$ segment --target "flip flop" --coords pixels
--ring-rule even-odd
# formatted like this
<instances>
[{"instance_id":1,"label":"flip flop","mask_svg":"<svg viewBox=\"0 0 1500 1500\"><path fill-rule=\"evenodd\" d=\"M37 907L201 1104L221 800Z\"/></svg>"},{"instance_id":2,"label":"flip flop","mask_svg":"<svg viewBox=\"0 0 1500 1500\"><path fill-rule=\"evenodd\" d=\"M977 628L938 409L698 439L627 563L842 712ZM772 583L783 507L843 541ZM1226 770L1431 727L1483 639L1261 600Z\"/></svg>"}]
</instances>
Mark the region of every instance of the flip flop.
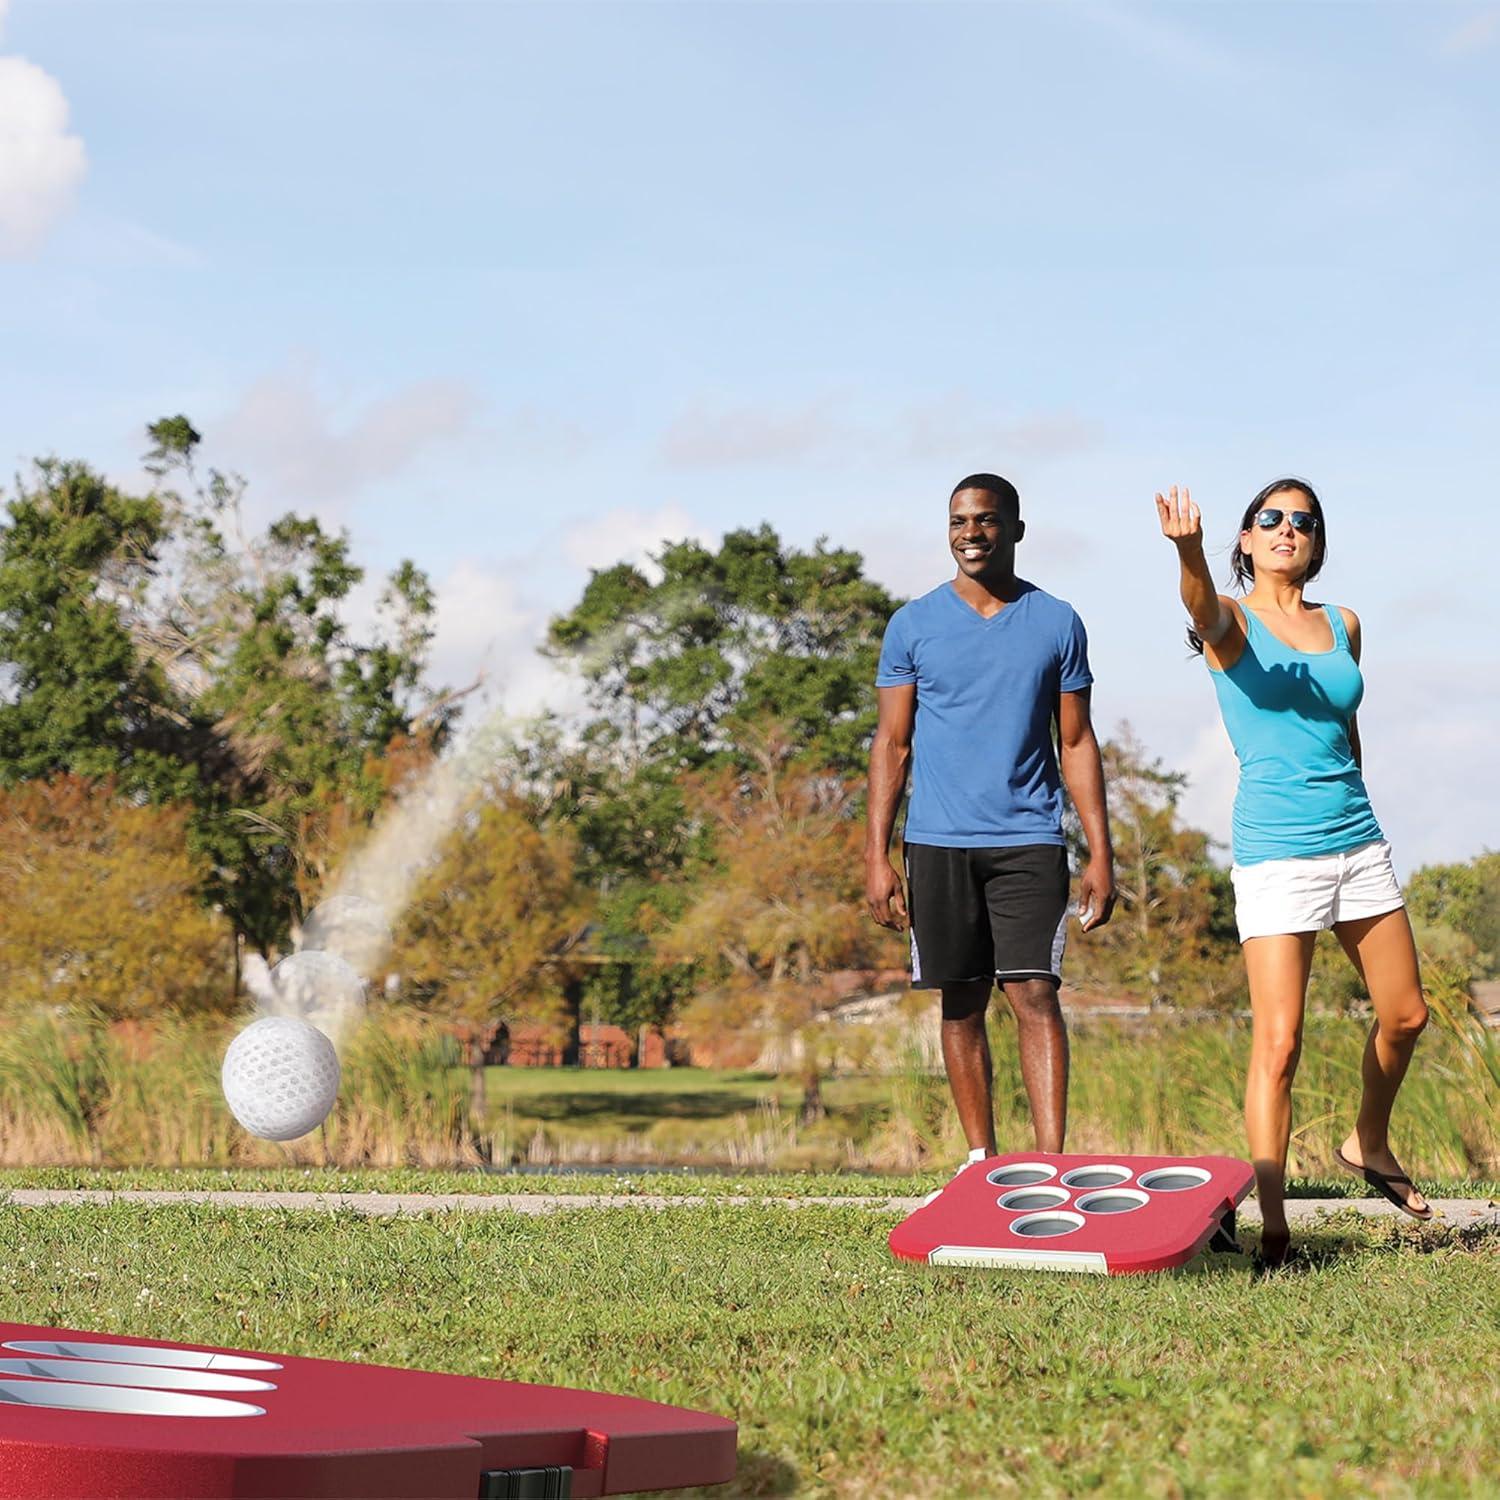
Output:
<instances>
[{"instance_id":1,"label":"flip flop","mask_svg":"<svg viewBox=\"0 0 1500 1500\"><path fill-rule=\"evenodd\" d=\"M1350 1174L1361 1178L1378 1193L1404 1213L1420 1221L1430 1220L1433 1216L1431 1205L1421 1210L1416 1210L1393 1189L1393 1184L1404 1184L1415 1190L1416 1184L1404 1173L1385 1174L1371 1167L1354 1163L1348 1160L1339 1149L1335 1149L1334 1156L1338 1164Z\"/></svg>"}]
</instances>

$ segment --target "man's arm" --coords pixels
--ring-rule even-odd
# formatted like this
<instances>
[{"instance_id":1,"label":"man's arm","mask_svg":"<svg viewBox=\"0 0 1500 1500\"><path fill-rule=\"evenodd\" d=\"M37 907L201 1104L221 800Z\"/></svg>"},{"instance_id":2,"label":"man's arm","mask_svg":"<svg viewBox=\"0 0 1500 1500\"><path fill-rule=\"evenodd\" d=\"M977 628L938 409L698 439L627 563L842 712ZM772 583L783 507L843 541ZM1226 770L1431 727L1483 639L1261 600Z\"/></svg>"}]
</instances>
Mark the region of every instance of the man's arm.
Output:
<instances>
[{"instance_id":1,"label":"man's arm","mask_svg":"<svg viewBox=\"0 0 1500 1500\"><path fill-rule=\"evenodd\" d=\"M866 902L876 923L898 931L906 926L907 909L901 881L889 858L890 840L909 772L916 703L915 685L878 688L878 723L871 750L868 782L865 857Z\"/></svg>"},{"instance_id":2,"label":"man's arm","mask_svg":"<svg viewBox=\"0 0 1500 1500\"><path fill-rule=\"evenodd\" d=\"M1060 769L1081 823L1089 847L1089 861L1080 882L1081 925L1085 931L1104 925L1109 919L1115 900L1112 841L1110 835L1101 755L1090 717L1090 689L1060 693L1058 718L1061 746Z\"/></svg>"}]
</instances>

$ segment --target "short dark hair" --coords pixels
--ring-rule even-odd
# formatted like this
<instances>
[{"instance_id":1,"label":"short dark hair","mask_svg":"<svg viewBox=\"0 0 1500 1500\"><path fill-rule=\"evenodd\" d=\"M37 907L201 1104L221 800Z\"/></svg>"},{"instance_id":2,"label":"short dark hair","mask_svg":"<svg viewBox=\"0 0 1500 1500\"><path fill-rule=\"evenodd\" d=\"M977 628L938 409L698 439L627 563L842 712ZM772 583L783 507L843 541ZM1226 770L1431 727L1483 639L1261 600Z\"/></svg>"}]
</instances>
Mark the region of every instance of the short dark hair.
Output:
<instances>
[{"instance_id":1,"label":"short dark hair","mask_svg":"<svg viewBox=\"0 0 1500 1500\"><path fill-rule=\"evenodd\" d=\"M991 493L1006 504L1018 515L1020 510L1020 496L1015 486L1009 481L992 473L982 472L969 475L958 482L950 493L950 500L961 491L968 489L978 489Z\"/></svg>"}]
</instances>

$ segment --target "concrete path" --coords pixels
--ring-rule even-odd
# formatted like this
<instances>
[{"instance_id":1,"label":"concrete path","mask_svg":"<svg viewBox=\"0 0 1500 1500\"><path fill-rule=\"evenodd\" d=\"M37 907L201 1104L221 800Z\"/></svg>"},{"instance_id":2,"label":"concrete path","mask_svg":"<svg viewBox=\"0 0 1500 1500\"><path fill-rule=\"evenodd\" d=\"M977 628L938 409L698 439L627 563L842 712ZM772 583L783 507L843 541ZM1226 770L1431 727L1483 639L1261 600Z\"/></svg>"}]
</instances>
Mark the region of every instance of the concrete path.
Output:
<instances>
[{"instance_id":1,"label":"concrete path","mask_svg":"<svg viewBox=\"0 0 1500 1500\"><path fill-rule=\"evenodd\" d=\"M442 1212L513 1212L535 1215L575 1208L655 1210L711 1206L852 1207L906 1215L920 1205L922 1198L892 1196L765 1198L746 1196L718 1196L599 1194L345 1194L298 1192L14 1189L0 1193L0 1205L34 1208L74 1204L201 1203L230 1208L332 1212L342 1210L366 1216L392 1216ZM1287 1201L1288 1219L1301 1224L1332 1214L1353 1212L1372 1217L1404 1218L1394 1207L1379 1199L1292 1199ZM1500 1201L1477 1199L1433 1199L1437 1214L1432 1222L1451 1227L1500 1226ZM1249 1200L1238 1210L1241 1224L1259 1223L1258 1205Z\"/></svg>"}]
</instances>

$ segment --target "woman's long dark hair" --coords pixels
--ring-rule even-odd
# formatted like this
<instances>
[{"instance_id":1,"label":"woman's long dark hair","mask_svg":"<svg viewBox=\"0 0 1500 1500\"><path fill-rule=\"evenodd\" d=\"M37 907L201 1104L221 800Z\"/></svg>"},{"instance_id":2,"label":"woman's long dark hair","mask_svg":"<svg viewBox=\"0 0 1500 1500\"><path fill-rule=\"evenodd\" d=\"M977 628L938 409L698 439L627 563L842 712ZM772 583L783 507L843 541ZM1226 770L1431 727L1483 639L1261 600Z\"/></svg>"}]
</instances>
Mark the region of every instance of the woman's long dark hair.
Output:
<instances>
[{"instance_id":1,"label":"woman's long dark hair","mask_svg":"<svg viewBox=\"0 0 1500 1500\"><path fill-rule=\"evenodd\" d=\"M1284 476L1266 485L1248 504L1232 543L1229 585L1236 593L1243 594L1254 585L1254 560L1240 548L1240 540L1243 533L1249 530L1257 513L1265 507L1271 497L1286 492L1298 492L1305 496L1316 522L1311 557L1303 582L1310 581L1319 574L1327 556L1327 533L1321 501L1309 483L1294 476ZM1196 630L1189 628L1187 635L1190 648L1196 655L1203 652L1203 640Z\"/></svg>"}]
</instances>

